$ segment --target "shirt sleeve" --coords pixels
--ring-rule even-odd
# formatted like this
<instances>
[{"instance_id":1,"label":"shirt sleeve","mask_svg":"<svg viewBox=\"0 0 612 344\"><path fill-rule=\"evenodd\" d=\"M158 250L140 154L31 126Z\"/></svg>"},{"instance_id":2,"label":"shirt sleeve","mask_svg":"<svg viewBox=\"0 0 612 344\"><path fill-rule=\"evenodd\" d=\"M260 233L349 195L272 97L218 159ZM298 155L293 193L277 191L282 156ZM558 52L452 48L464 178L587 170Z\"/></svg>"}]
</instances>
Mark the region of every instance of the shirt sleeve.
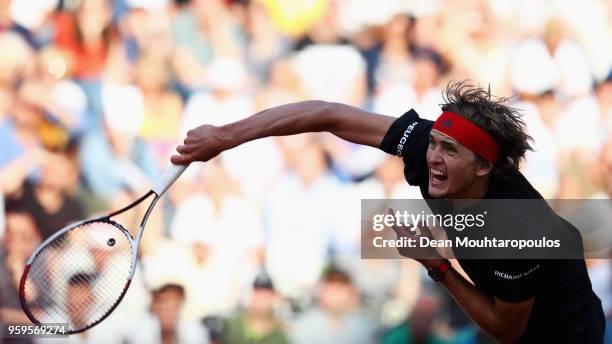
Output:
<instances>
[{"instance_id":1,"label":"shirt sleeve","mask_svg":"<svg viewBox=\"0 0 612 344\"><path fill-rule=\"evenodd\" d=\"M525 301L535 296L542 286L545 266L542 261L522 259L516 260L500 260L494 263L490 278L492 279L492 292L494 296L503 301L511 303L517 303Z\"/></svg>"},{"instance_id":2,"label":"shirt sleeve","mask_svg":"<svg viewBox=\"0 0 612 344\"><path fill-rule=\"evenodd\" d=\"M389 154L395 155L403 158L405 166L404 174L409 184L417 186L421 185L423 181L427 179L426 153L429 141L429 134L433 125L432 121L421 119L415 110L411 109L395 121L390 127L382 141L380 149Z\"/></svg>"}]
</instances>

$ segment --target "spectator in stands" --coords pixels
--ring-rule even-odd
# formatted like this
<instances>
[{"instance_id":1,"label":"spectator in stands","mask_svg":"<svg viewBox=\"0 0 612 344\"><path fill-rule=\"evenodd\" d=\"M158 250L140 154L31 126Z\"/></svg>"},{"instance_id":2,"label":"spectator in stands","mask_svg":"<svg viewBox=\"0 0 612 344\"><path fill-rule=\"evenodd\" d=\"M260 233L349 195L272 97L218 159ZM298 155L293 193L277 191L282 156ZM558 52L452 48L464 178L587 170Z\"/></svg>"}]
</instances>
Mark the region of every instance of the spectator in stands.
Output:
<instances>
[{"instance_id":1,"label":"spectator in stands","mask_svg":"<svg viewBox=\"0 0 612 344\"><path fill-rule=\"evenodd\" d=\"M172 238L191 250L193 260L189 266L189 284L184 286L190 293L186 313L199 318L207 315L231 313L239 303L240 295L249 285L263 259L263 231L260 213L253 203L241 195L235 181L216 160L203 166L198 181L204 188L204 192L195 192L177 205L176 212L170 227ZM200 295L199 291L205 289L206 293ZM228 271L227 266L235 267Z\"/></svg>"},{"instance_id":2,"label":"spectator in stands","mask_svg":"<svg viewBox=\"0 0 612 344\"><path fill-rule=\"evenodd\" d=\"M164 344L169 343L204 344L208 343L208 335L203 326L196 322L192 322L181 319L181 312L185 298L185 290L180 284L165 284L152 291L152 298L150 312L133 330L127 339L129 343L153 343Z\"/></svg>"},{"instance_id":3,"label":"spectator in stands","mask_svg":"<svg viewBox=\"0 0 612 344\"><path fill-rule=\"evenodd\" d=\"M321 144L311 136L279 137L287 162L288 168L268 190L264 204L264 217L267 233L267 252L265 265L278 291L284 296L298 300L302 300L310 295L312 289L320 278L326 262L331 233L337 231L338 221L335 209L342 195L342 187L335 176L330 173ZM311 214L306 213L302 209L311 209Z\"/></svg>"},{"instance_id":4,"label":"spectator in stands","mask_svg":"<svg viewBox=\"0 0 612 344\"><path fill-rule=\"evenodd\" d=\"M10 193L7 201L8 205L16 204L30 213L35 220L44 240L60 229L71 223L83 218L85 214L85 210L80 202L76 198L76 186L79 176L78 167L71 157L66 153L39 153L44 155L40 164L41 172L40 178L35 181L27 180L25 174L20 172L25 171L13 165L3 171L6 175L5 184L13 185L18 188Z\"/></svg>"},{"instance_id":5,"label":"spectator in stands","mask_svg":"<svg viewBox=\"0 0 612 344\"><path fill-rule=\"evenodd\" d=\"M249 295L245 309L228 320L225 326L225 335L224 342L235 344L281 344L288 343L288 339L283 325L277 317L275 313L276 306L278 306L280 299L274 288L272 281L265 273L261 273L254 280L252 289Z\"/></svg>"},{"instance_id":6,"label":"spectator in stands","mask_svg":"<svg viewBox=\"0 0 612 344\"><path fill-rule=\"evenodd\" d=\"M2 239L0 249L0 324L21 324L29 322L22 310L19 302L18 289L20 279L26 262L36 247L41 241L41 234L32 217L21 209L13 208L6 211L6 233Z\"/></svg>"},{"instance_id":7,"label":"spectator in stands","mask_svg":"<svg viewBox=\"0 0 612 344\"><path fill-rule=\"evenodd\" d=\"M22 94L23 88L19 88L12 100L10 109L5 117L0 124L0 168L5 166L10 162L17 158L23 156L25 152L41 147L42 143L39 131L40 125L44 120L43 114L40 108L34 106L25 99Z\"/></svg>"},{"instance_id":8,"label":"spectator in stands","mask_svg":"<svg viewBox=\"0 0 612 344\"><path fill-rule=\"evenodd\" d=\"M103 132L94 131L85 136L80 146L80 160L84 178L87 184L93 191L107 202L111 201L123 190L129 190L136 193L148 189L154 178L158 173L158 168L151 149L138 135L141 127L144 114L144 99L141 91L134 86L122 85L109 85L102 90L102 98L105 124Z\"/></svg>"},{"instance_id":9,"label":"spectator in stands","mask_svg":"<svg viewBox=\"0 0 612 344\"><path fill-rule=\"evenodd\" d=\"M140 57L136 63L136 83L143 95L144 107L143 123L140 129L140 135L151 147L160 168L165 168L167 164L167 159L174 147L180 128L181 115L183 110L183 103L180 95L169 88L170 76L168 72L169 63L164 56L158 53L150 53Z\"/></svg>"},{"instance_id":10,"label":"spectator in stands","mask_svg":"<svg viewBox=\"0 0 612 344\"><path fill-rule=\"evenodd\" d=\"M70 56L74 75L77 79L92 80L98 80L104 71L111 50L117 48L118 38L118 33L111 20L113 12L111 2L104 0L82 0L75 12L60 12L56 19L55 44Z\"/></svg>"},{"instance_id":11,"label":"spectator in stands","mask_svg":"<svg viewBox=\"0 0 612 344\"><path fill-rule=\"evenodd\" d=\"M329 343L370 343L374 342L375 323L361 312L359 302L358 293L349 276L343 271L331 268L323 276L317 292L317 305L307 310L296 319L290 330L292 342L297 344L308 343L318 343L322 344Z\"/></svg>"},{"instance_id":12,"label":"spectator in stands","mask_svg":"<svg viewBox=\"0 0 612 344\"><path fill-rule=\"evenodd\" d=\"M457 335L450 330L445 322L444 315L443 299L437 289L422 289L420 295L414 308L404 323L400 324L384 333L381 343L388 344L399 344L426 343L431 344L436 343L440 344L447 343L469 343L473 338L473 334L468 332Z\"/></svg>"}]
</instances>

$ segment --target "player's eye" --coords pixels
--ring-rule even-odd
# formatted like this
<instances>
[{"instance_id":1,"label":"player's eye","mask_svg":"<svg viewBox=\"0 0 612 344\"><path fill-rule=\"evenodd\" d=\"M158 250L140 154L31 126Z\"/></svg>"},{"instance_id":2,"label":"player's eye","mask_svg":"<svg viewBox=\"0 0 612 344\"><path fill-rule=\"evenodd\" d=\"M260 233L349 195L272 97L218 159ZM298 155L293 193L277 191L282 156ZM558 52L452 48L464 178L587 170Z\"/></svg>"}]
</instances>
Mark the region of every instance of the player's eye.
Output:
<instances>
[{"instance_id":1,"label":"player's eye","mask_svg":"<svg viewBox=\"0 0 612 344\"><path fill-rule=\"evenodd\" d=\"M447 151L449 153L453 154L457 153L457 151L455 147L451 145L447 144L445 144L444 147L445 151Z\"/></svg>"}]
</instances>

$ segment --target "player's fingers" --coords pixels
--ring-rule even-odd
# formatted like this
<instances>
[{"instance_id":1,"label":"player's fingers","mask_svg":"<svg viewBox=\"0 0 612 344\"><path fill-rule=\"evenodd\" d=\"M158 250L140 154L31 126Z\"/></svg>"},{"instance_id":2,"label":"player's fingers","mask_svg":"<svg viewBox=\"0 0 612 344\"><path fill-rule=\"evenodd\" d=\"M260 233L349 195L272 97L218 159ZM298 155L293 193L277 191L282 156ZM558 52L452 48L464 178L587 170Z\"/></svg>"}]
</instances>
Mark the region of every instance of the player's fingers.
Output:
<instances>
[{"instance_id":1,"label":"player's fingers","mask_svg":"<svg viewBox=\"0 0 612 344\"><path fill-rule=\"evenodd\" d=\"M190 150L188 145L179 145L176 149L176 151L182 155L188 153Z\"/></svg>"},{"instance_id":2,"label":"player's fingers","mask_svg":"<svg viewBox=\"0 0 612 344\"><path fill-rule=\"evenodd\" d=\"M172 164L177 165L186 165L192 162L192 160L190 156L186 155L173 155L172 154L171 159Z\"/></svg>"},{"instance_id":3,"label":"player's fingers","mask_svg":"<svg viewBox=\"0 0 612 344\"><path fill-rule=\"evenodd\" d=\"M402 226L397 226L399 225L395 224L391 226L392 228L396 233L397 234L403 237L406 237L414 235L411 231L406 228ZM392 208L388 208L388 214L394 216L395 213L393 209Z\"/></svg>"},{"instance_id":4,"label":"player's fingers","mask_svg":"<svg viewBox=\"0 0 612 344\"><path fill-rule=\"evenodd\" d=\"M425 225L420 227L421 235L426 236L432 237L432 233L429 227Z\"/></svg>"},{"instance_id":5,"label":"player's fingers","mask_svg":"<svg viewBox=\"0 0 612 344\"><path fill-rule=\"evenodd\" d=\"M392 208L388 208L388 210L387 211L389 215L394 216L394 212ZM395 225L390 226L396 231L397 231L397 226Z\"/></svg>"},{"instance_id":6,"label":"player's fingers","mask_svg":"<svg viewBox=\"0 0 612 344\"><path fill-rule=\"evenodd\" d=\"M184 144L187 145L197 142L197 139L195 137L191 136L187 136L184 140Z\"/></svg>"}]
</instances>

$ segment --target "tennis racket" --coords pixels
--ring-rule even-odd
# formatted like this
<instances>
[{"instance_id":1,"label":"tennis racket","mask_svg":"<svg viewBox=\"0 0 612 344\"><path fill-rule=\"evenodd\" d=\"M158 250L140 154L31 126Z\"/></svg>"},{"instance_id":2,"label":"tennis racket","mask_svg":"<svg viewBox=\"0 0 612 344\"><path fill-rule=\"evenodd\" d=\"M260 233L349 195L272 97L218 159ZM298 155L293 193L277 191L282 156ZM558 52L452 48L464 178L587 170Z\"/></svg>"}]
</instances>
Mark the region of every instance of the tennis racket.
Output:
<instances>
[{"instance_id":1,"label":"tennis racket","mask_svg":"<svg viewBox=\"0 0 612 344\"><path fill-rule=\"evenodd\" d=\"M78 222L65 227L43 242L33 253L27 262L20 281L19 290L20 302L25 313L34 324L67 324L68 328L67 335L84 331L98 324L111 314L121 301L129 287L135 271L140 241L149 216L157 202L165 192L184 171L188 166L173 165L164 174L153 188L137 200L125 207L107 215ZM151 197L154 196L145 213L135 238L120 224L111 219L117 215L128 211Z\"/></svg>"}]
</instances>

